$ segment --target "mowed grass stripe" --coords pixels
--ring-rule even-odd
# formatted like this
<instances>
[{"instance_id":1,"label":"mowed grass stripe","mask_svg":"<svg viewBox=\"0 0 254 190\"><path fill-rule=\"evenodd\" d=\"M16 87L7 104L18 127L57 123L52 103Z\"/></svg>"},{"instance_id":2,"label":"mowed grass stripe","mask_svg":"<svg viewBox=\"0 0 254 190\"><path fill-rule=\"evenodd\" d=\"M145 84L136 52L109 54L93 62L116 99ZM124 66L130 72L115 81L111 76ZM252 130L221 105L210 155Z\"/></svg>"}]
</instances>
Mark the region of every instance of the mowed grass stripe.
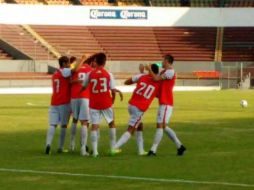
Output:
<instances>
[{"instance_id":1,"label":"mowed grass stripe","mask_svg":"<svg viewBox=\"0 0 254 190\"><path fill-rule=\"evenodd\" d=\"M95 174L75 173L64 172L44 171L32 170L10 169L4 168L0 168L0 172L4 172L23 173L37 174L50 175L57 175L68 176L87 177L102 178L121 179L129 180L144 181L156 182L175 183L179 183L196 184L215 185L229 186L246 187L254 187L254 184L245 184L237 183L223 182L219 182L199 181L194 180L176 179L172 179L152 178L143 177L123 176L107 175Z\"/></svg>"}]
</instances>

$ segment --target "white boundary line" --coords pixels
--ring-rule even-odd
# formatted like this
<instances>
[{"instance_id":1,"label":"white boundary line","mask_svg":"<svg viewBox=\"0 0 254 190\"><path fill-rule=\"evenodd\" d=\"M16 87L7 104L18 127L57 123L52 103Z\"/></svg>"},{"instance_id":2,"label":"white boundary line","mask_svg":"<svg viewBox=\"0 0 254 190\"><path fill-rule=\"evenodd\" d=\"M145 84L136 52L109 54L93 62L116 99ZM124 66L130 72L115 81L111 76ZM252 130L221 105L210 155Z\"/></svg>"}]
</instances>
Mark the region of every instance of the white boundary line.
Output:
<instances>
[{"instance_id":1,"label":"white boundary line","mask_svg":"<svg viewBox=\"0 0 254 190\"><path fill-rule=\"evenodd\" d=\"M231 183L229 182L219 182L199 181L192 180L176 179L171 179L155 178L141 177L123 176L107 175L87 174L78 173L60 172L43 171L37 170L32 170L14 169L0 168L0 172L4 172L21 173L40 174L46 175L44 174L53 175L70 176L89 177L103 178L120 179L130 180L143 181L157 182L174 183L196 184L211 185L231 186L244 187L254 187L254 184Z\"/></svg>"}]
</instances>

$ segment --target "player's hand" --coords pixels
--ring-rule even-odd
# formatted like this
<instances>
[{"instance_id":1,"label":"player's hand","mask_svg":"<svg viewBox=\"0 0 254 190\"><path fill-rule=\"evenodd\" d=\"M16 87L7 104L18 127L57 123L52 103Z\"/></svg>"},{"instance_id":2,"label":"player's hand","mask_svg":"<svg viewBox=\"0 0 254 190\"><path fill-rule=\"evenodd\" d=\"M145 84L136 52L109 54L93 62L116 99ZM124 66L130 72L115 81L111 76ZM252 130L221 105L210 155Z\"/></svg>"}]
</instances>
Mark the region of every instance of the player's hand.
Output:
<instances>
[{"instance_id":1,"label":"player's hand","mask_svg":"<svg viewBox=\"0 0 254 190\"><path fill-rule=\"evenodd\" d=\"M139 64L139 69L140 73L144 73L145 68L144 64L140 63L142 64Z\"/></svg>"},{"instance_id":2,"label":"player's hand","mask_svg":"<svg viewBox=\"0 0 254 190\"><path fill-rule=\"evenodd\" d=\"M151 64L146 64L145 67L146 70L149 71L151 70Z\"/></svg>"},{"instance_id":3,"label":"player's hand","mask_svg":"<svg viewBox=\"0 0 254 190\"><path fill-rule=\"evenodd\" d=\"M123 101L123 93L119 90L118 92L120 97L120 101Z\"/></svg>"}]
</instances>

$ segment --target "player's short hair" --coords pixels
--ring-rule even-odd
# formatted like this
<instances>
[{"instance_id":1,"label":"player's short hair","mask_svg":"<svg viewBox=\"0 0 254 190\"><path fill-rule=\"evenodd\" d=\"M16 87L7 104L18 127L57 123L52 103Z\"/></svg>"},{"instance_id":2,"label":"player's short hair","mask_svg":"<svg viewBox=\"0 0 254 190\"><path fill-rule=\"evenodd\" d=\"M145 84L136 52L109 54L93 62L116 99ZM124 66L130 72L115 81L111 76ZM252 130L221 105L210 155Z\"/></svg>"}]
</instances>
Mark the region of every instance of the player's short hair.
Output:
<instances>
[{"instance_id":1,"label":"player's short hair","mask_svg":"<svg viewBox=\"0 0 254 190\"><path fill-rule=\"evenodd\" d=\"M85 60L84 63L85 64L91 65L91 64L94 60L95 62L96 54L94 54L92 55Z\"/></svg>"},{"instance_id":2,"label":"player's short hair","mask_svg":"<svg viewBox=\"0 0 254 190\"><path fill-rule=\"evenodd\" d=\"M64 64L68 64L69 62L69 58L66 56L61 56L58 60L60 68L61 67L65 66L64 65Z\"/></svg>"},{"instance_id":3,"label":"player's short hair","mask_svg":"<svg viewBox=\"0 0 254 190\"><path fill-rule=\"evenodd\" d=\"M158 74L159 72L159 68L157 64L153 64L152 63L151 68L153 72L153 73Z\"/></svg>"},{"instance_id":4,"label":"player's short hair","mask_svg":"<svg viewBox=\"0 0 254 190\"><path fill-rule=\"evenodd\" d=\"M77 58L75 56L71 56L70 58L70 62L71 64L77 60Z\"/></svg>"},{"instance_id":5,"label":"player's short hair","mask_svg":"<svg viewBox=\"0 0 254 190\"><path fill-rule=\"evenodd\" d=\"M101 66L105 64L106 62L106 54L104 53L97 53L95 57L95 60L98 66Z\"/></svg>"},{"instance_id":6,"label":"player's short hair","mask_svg":"<svg viewBox=\"0 0 254 190\"><path fill-rule=\"evenodd\" d=\"M170 54L166 54L164 57L164 59L168 61L169 63L173 64L174 60L174 57Z\"/></svg>"}]
</instances>

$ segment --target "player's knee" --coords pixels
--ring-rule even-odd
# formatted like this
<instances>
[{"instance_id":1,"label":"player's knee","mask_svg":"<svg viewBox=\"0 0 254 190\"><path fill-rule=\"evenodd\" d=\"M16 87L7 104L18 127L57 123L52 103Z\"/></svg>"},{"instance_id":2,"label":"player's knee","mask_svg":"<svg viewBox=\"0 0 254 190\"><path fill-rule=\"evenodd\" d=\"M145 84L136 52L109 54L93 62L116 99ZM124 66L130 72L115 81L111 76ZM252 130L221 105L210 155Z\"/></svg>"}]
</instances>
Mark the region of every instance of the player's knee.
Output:
<instances>
[{"instance_id":1,"label":"player's knee","mask_svg":"<svg viewBox=\"0 0 254 190\"><path fill-rule=\"evenodd\" d=\"M112 122L109 123L109 128L115 128L115 124L113 120Z\"/></svg>"},{"instance_id":2,"label":"player's knee","mask_svg":"<svg viewBox=\"0 0 254 190\"><path fill-rule=\"evenodd\" d=\"M133 135L135 131L135 127L129 126L128 130L127 131L132 135Z\"/></svg>"},{"instance_id":3,"label":"player's knee","mask_svg":"<svg viewBox=\"0 0 254 190\"><path fill-rule=\"evenodd\" d=\"M73 118L72 122L76 124L77 124L78 120L74 118Z\"/></svg>"},{"instance_id":4,"label":"player's knee","mask_svg":"<svg viewBox=\"0 0 254 190\"><path fill-rule=\"evenodd\" d=\"M157 123L157 128L165 128L164 125L166 124L161 123Z\"/></svg>"},{"instance_id":5,"label":"player's knee","mask_svg":"<svg viewBox=\"0 0 254 190\"><path fill-rule=\"evenodd\" d=\"M143 124L141 124L137 127L137 131L143 131Z\"/></svg>"}]
</instances>

